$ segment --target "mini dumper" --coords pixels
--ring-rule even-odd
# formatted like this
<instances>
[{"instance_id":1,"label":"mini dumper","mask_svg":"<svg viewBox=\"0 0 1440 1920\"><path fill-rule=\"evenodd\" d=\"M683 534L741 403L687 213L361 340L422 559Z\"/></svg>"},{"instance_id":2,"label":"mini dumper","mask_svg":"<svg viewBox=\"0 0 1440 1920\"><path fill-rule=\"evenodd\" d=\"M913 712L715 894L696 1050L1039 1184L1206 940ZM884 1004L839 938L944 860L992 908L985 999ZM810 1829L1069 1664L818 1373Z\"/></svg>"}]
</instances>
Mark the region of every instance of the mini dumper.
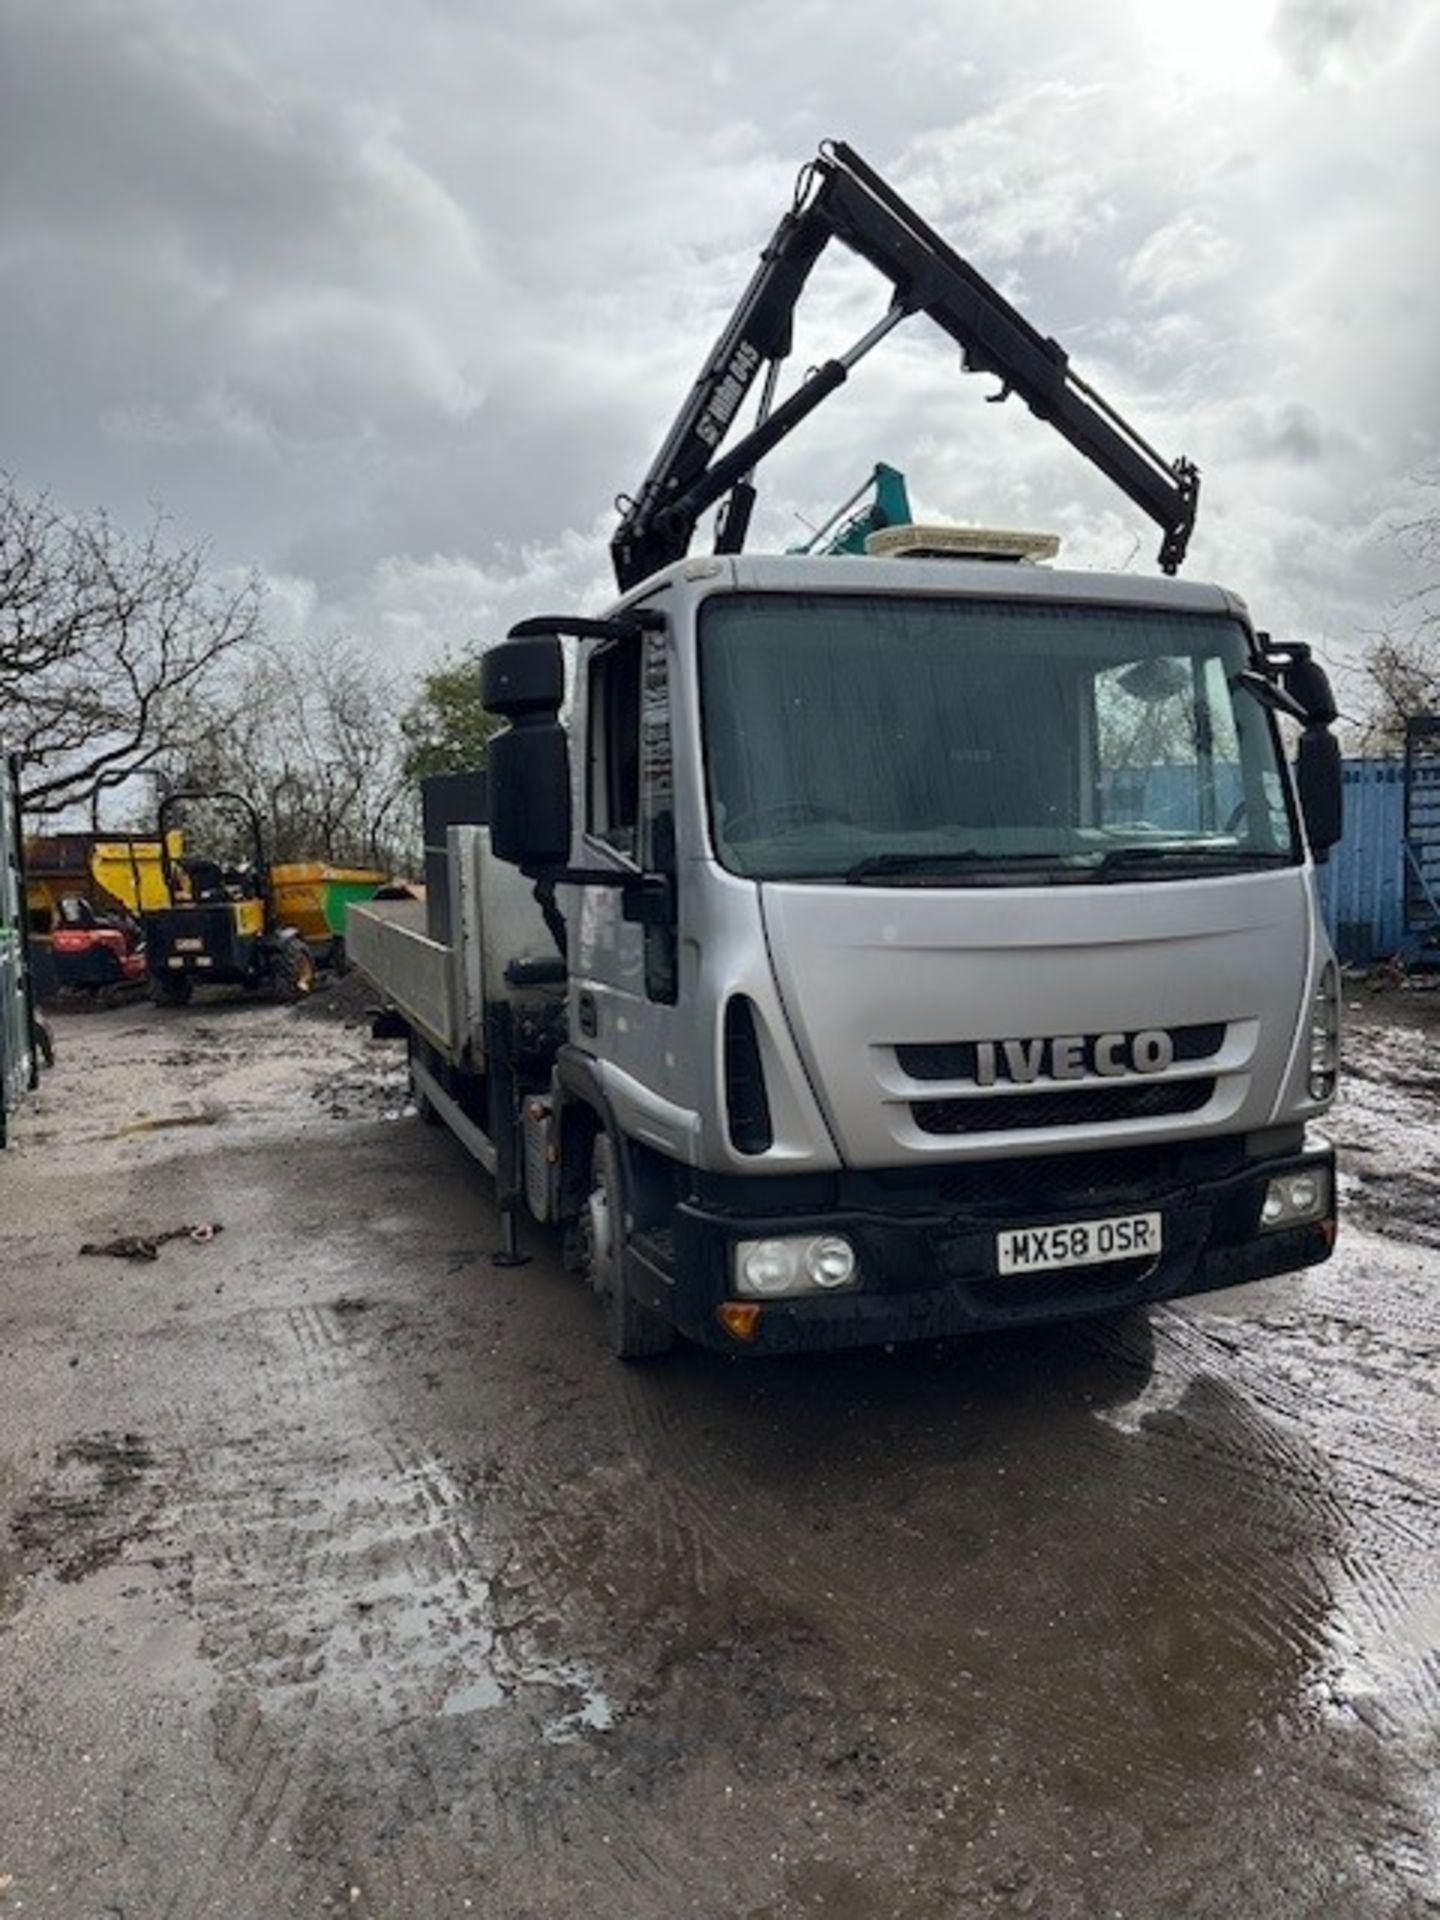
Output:
<instances>
[{"instance_id":1,"label":"mini dumper","mask_svg":"<svg viewBox=\"0 0 1440 1920\"><path fill-rule=\"evenodd\" d=\"M187 790L169 794L160 806L158 824L168 905L144 915L145 939L151 997L158 1006L186 1005L197 984L238 986L249 992L265 992L278 1003L303 999L313 988L317 967L306 944L294 927L280 926L274 907L260 818L251 801L234 792ZM245 820L253 858L230 865L202 855L173 858L167 834L182 807L199 801L236 810Z\"/></svg>"}]
</instances>

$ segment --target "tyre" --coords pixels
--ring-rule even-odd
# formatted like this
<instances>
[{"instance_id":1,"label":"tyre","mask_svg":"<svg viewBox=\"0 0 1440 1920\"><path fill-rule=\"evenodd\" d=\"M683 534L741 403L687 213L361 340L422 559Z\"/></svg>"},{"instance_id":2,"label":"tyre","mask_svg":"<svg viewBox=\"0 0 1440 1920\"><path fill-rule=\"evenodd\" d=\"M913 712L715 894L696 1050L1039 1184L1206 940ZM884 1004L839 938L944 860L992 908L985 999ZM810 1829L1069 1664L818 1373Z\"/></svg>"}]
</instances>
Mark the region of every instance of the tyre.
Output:
<instances>
[{"instance_id":1,"label":"tyre","mask_svg":"<svg viewBox=\"0 0 1440 1920\"><path fill-rule=\"evenodd\" d=\"M579 1226L585 1276L602 1301L608 1338L613 1353L622 1360L639 1360L661 1356L673 1346L674 1329L666 1320L632 1296L624 1284L622 1259L624 1220L615 1150L611 1137L601 1132L592 1146L590 1189Z\"/></svg>"},{"instance_id":2,"label":"tyre","mask_svg":"<svg viewBox=\"0 0 1440 1920\"><path fill-rule=\"evenodd\" d=\"M316 977L316 967L308 948L301 939L282 940L273 950L270 966L270 997L279 1004L291 1004L308 996L313 989Z\"/></svg>"},{"instance_id":3,"label":"tyre","mask_svg":"<svg viewBox=\"0 0 1440 1920\"><path fill-rule=\"evenodd\" d=\"M153 972L149 977L149 991L152 1002L159 1007L180 1007L189 1003L193 990L193 983L188 976L171 977Z\"/></svg>"}]
</instances>

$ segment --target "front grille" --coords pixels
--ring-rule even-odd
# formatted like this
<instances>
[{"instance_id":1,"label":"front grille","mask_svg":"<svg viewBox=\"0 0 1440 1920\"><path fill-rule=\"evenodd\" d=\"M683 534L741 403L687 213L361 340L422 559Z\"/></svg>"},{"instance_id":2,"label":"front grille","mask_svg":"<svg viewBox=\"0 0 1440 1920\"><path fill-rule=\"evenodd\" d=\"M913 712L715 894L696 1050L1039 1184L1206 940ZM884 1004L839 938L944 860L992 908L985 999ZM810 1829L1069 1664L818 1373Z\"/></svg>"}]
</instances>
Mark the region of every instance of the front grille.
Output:
<instances>
[{"instance_id":1,"label":"front grille","mask_svg":"<svg viewBox=\"0 0 1440 1920\"><path fill-rule=\"evenodd\" d=\"M950 1043L897 1045L895 1052L900 1069L908 1078L919 1081L975 1080L977 1066L974 1041ZM1212 1058L1223 1047L1227 1029L1222 1021L1168 1029L1174 1044L1174 1059L1178 1062L1192 1062ZM1083 1059L1086 1072L1094 1072L1093 1039L1086 1039ZM1126 1034L1127 1040L1134 1040L1134 1033Z\"/></svg>"},{"instance_id":2,"label":"front grille","mask_svg":"<svg viewBox=\"0 0 1440 1920\"><path fill-rule=\"evenodd\" d=\"M1105 1205L1122 1207L1152 1204L1157 1196L1238 1171L1244 1162L1243 1141L1233 1137L1222 1140L1091 1150L1068 1154L1026 1155L1012 1159L958 1162L934 1171L942 1201L978 1216L1003 1217L1044 1212L1057 1216Z\"/></svg>"},{"instance_id":3,"label":"front grille","mask_svg":"<svg viewBox=\"0 0 1440 1920\"><path fill-rule=\"evenodd\" d=\"M911 1103L911 1114L919 1129L934 1136L1087 1126L1135 1119L1164 1117L1194 1112L1206 1105L1213 1096L1215 1083L1211 1077L1178 1081L1079 1088L1074 1091L994 1095Z\"/></svg>"}]
</instances>

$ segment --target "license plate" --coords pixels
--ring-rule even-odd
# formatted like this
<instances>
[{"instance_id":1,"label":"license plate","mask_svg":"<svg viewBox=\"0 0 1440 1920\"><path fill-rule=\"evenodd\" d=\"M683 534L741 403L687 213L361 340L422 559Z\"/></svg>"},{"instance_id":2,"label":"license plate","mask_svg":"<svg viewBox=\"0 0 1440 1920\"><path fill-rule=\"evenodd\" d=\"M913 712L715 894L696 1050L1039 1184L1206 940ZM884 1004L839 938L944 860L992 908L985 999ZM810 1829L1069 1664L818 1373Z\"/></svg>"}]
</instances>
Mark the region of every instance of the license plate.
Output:
<instances>
[{"instance_id":1,"label":"license plate","mask_svg":"<svg viewBox=\"0 0 1440 1920\"><path fill-rule=\"evenodd\" d=\"M204 939L187 937L174 940L174 947L177 952L197 953L204 950Z\"/></svg>"},{"instance_id":2,"label":"license plate","mask_svg":"<svg viewBox=\"0 0 1440 1920\"><path fill-rule=\"evenodd\" d=\"M1154 1259L1162 1249L1162 1216L1158 1211L1134 1215L1008 1230L997 1235L998 1272L1005 1275L1084 1266L1128 1259Z\"/></svg>"}]
</instances>

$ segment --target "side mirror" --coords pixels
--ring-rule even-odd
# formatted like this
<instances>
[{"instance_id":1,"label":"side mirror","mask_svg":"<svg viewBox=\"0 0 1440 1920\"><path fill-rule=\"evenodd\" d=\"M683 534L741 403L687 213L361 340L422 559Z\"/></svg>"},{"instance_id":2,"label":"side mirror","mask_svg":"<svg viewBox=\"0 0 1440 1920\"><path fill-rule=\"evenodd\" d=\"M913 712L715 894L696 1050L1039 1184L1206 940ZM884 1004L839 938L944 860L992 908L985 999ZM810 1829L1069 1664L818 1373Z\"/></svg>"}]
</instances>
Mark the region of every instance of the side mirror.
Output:
<instances>
[{"instance_id":1,"label":"side mirror","mask_svg":"<svg viewBox=\"0 0 1440 1920\"><path fill-rule=\"evenodd\" d=\"M1340 747L1334 736L1322 726L1312 725L1301 736L1297 752L1296 775L1301 809L1312 852L1317 860L1324 860L1343 835L1343 779Z\"/></svg>"},{"instance_id":2,"label":"side mirror","mask_svg":"<svg viewBox=\"0 0 1440 1920\"><path fill-rule=\"evenodd\" d=\"M511 722L490 744L487 757L491 847L497 857L530 872L567 865L571 846L571 805L568 743L557 715L564 691L564 660L558 635L545 633L508 641L488 650L481 662L481 689L484 706Z\"/></svg>"},{"instance_id":3,"label":"side mirror","mask_svg":"<svg viewBox=\"0 0 1440 1920\"><path fill-rule=\"evenodd\" d=\"M1262 632L1257 636L1273 671L1278 669L1280 681L1286 694L1302 711L1307 724L1317 727L1330 727L1338 717L1338 709L1327 671L1314 659L1310 645L1303 642L1275 642L1270 634Z\"/></svg>"},{"instance_id":4,"label":"side mirror","mask_svg":"<svg viewBox=\"0 0 1440 1920\"><path fill-rule=\"evenodd\" d=\"M481 702L491 712L512 721L531 716L554 719L563 700L565 679L563 652L558 634L551 632L509 639L486 650L481 661Z\"/></svg>"},{"instance_id":5,"label":"side mirror","mask_svg":"<svg viewBox=\"0 0 1440 1920\"><path fill-rule=\"evenodd\" d=\"M1308 723L1316 727L1329 727L1338 717L1337 705L1327 671L1307 654L1288 661L1282 668L1282 682L1287 692L1304 710Z\"/></svg>"}]
</instances>

